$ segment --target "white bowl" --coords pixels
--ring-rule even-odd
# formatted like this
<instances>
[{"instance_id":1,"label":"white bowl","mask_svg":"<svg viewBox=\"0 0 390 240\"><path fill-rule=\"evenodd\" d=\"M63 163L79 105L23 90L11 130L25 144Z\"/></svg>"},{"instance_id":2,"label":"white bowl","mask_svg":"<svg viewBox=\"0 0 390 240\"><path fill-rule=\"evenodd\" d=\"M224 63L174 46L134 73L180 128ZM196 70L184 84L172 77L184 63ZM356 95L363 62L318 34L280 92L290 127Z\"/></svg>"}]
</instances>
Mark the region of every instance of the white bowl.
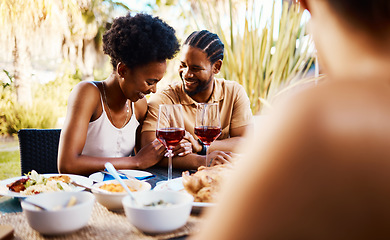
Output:
<instances>
[{"instance_id":1,"label":"white bowl","mask_svg":"<svg viewBox=\"0 0 390 240\"><path fill-rule=\"evenodd\" d=\"M125 192L119 192L97 191L92 189L92 192L95 196L98 202L105 207L110 210L115 211L123 211L122 199L128 194ZM139 191L147 191L151 189L151 185L149 183L137 180L129 179L124 179L125 184L126 184L133 189L134 189L138 192ZM93 184L93 188L99 188L105 184L109 184L111 183L118 184L120 183L116 180L111 180L107 181L101 182Z\"/></svg>"},{"instance_id":2,"label":"white bowl","mask_svg":"<svg viewBox=\"0 0 390 240\"><path fill-rule=\"evenodd\" d=\"M190 194L182 192L168 191L147 191L143 192L138 192L134 193L135 196L139 205L137 205L131 200L130 196L126 196L122 201L127 218L131 224L132 224L141 231L149 233L160 233L173 231L185 225L190 214L192 206L193 198ZM154 207L145 207L144 205L153 202L157 202L162 199L165 202L171 203L171 205Z\"/></svg>"},{"instance_id":3,"label":"white bowl","mask_svg":"<svg viewBox=\"0 0 390 240\"><path fill-rule=\"evenodd\" d=\"M42 234L51 235L66 234L80 229L85 226L90 218L95 199L94 195L88 192L62 192L43 193L33 196L27 198L28 201L42 204L49 207L54 210L42 210L32 205L22 201L21 204L23 211L27 218L29 226ZM67 208L66 205L72 196L76 197L76 204ZM63 206L59 210L58 206Z\"/></svg>"}]
</instances>

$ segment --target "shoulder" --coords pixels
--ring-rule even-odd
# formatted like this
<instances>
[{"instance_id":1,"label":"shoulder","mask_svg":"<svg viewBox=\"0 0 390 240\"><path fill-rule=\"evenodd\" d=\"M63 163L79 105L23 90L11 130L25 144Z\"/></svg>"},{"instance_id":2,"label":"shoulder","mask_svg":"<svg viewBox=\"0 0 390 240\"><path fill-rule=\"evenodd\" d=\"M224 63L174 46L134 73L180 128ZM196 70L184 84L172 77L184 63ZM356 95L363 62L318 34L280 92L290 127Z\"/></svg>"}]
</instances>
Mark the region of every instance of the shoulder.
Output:
<instances>
[{"instance_id":1,"label":"shoulder","mask_svg":"<svg viewBox=\"0 0 390 240\"><path fill-rule=\"evenodd\" d=\"M224 78L216 78L216 84L221 86L226 92L226 94L244 94L246 95L244 87L242 85L235 81L223 79Z\"/></svg>"},{"instance_id":2,"label":"shoulder","mask_svg":"<svg viewBox=\"0 0 390 240\"><path fill-rule=\"evenodd\" d=\"M178 81L171 83L167 85L164 89L161 90L160 94L168 97L169 96L175 96L182 93L183 91L182 87L182 83L181 81Z\"/></svg>"},{"instance_id":3,"label":"shoulder","mask_svg":"<svg viewBox=\"0 0 390 240\"><path fill-rule=\"evenodd\" d=\"M143 119L145 116L147 112L147 101L145 97L135 102L134 103L134 110L138 120Z\"/></svg>"},{"instance_id":4,"label":"shoulder","mask_svg":"<svg viewBox=\"0 0 390 240\"><path fill-rule=\"evenodd\" d=\"M169 84L155 94L151 95L149 99L148 103L153 104L158 104L167 103L165 104L172 103L176 103L179 101L179 97L183 94L185 94L183 90L182 89L182 83L180 82L176 82Z\"/></svg>"},{"instance_id":5,"label":"shoulder","mask_svg":"<svg viewBox=\"0 0 390 240\"><path fill-rule=\"evenodd\" d=\"M366 138L375 138L376 128L382 128L383 131L390 130L386 123L386 119L390 119L390 88L376 83L352 81L337 81L325 80L327 81L314 87L307 88L285 97L274 106L276 117L273 118L278 124L284 128L287 126L300 130L300 135L307 134L309 141L315 140L319 144L326 144L330 142L343 144L347 141L353 141L367 134Z\"/></svg>"},{"instance_id":6,"label":"shoulder","mask_svg":"<svg viewBox=\"0 0 390 240\"><path fill-rule=\"evenodd\" d=\"M73 126L81 123L86 125L90 121L96 119L101 114L102 110L102 106L101 101L100 92L97 86L96 86L91 82L84 81L77 84L73 89L69 97L67 106L68 108L66 121L69 123L69 120Z\"/></svg>"},{"instance_id":7,"label":"shoulder","mask_svg":"<svg viewBox=\"0 0 390 240\"><path fill-rule=\"evenodd\" d=\"M215 81L216 85L216 89L221 89L219 90L223 96L226 100L231 101L238 104L242 104L250 106L250 101L248 96L243 86L241 85L237 82L229 80L221 79L216 78Z\"/></svg>"},{"instance_id":8,"label":"shoulder","mask_svg":"<svg viewBox=\"0 0 390 240\"><path fill-rule=\"evenodd\" d=\"M100 83L96 82L86 81L83 81L79 82L79 83L75 85L74 89L89 90L93 90L91 89L97 90L99 89L97 85L98 84Z\"/></svg>"},{"instance_id":9,"label":"shoulder","mask_svg":"<svg viewBox=\"0 0 390 240\"><path fill-rule=\"evenodd\" d=\"M75 86L72 90L69 99L69 101L75 101L79 100L84 101L95 101L96 99L100 99L100 91L98 87L92 82L87 81L83 81L79 83L75 85Z\"/></svg>"}]
</instances>

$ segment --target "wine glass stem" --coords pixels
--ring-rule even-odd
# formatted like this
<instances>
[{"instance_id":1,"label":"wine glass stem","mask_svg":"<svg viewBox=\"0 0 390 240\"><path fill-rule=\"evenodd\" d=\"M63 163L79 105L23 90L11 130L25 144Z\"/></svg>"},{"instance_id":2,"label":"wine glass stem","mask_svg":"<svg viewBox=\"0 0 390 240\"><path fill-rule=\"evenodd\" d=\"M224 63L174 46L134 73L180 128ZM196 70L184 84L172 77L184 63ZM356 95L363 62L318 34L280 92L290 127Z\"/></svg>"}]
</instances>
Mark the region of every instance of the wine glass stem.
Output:
<instances>
[{"instance_id":1,"label":"wine glass stem","mask_svg":"<svg viewBox=\"0 0 390 240\"><path fill-rule=\"evenodd\" d=\"M211 160L209 158L209 145L206 145L205 143L206 151L206 162L205 166L208 167L211 165Z\"/></svg>"},{"instance_id":2,"label":"wine glass stem","mask_svg":"<svg viewBox=\"0 0 390 240\"><path fill-rule=\"evenodd\" d=\"M172 180L172 154L173 156L172 150L168 150L168 156L169 154L168 161L168 181Z\"/></svg>"}]
</instances>

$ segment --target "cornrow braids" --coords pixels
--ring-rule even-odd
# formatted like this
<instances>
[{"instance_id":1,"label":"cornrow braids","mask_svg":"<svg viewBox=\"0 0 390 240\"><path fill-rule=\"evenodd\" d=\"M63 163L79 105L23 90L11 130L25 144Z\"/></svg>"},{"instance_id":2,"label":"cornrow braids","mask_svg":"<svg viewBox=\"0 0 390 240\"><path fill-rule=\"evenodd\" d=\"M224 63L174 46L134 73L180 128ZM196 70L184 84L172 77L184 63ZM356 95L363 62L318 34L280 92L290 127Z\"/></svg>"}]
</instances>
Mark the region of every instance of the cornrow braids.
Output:
<instances>
[{"instance_id":1,"label":"cornrow braids","mask_svg":"<svg viewBox=\"0 0 390 240\"><path fill-rule=\"evenodd\" d=\"M203 50L207 54L209 61L210 59L211 64L215 63L218 60L223 60L224 56L224 45L220 39L217 34L212 33L206 30L201 30L203 31L196 31L190 34L188 38L185 40L184 45L188 45Z\"/></svg>"}]
</instances>

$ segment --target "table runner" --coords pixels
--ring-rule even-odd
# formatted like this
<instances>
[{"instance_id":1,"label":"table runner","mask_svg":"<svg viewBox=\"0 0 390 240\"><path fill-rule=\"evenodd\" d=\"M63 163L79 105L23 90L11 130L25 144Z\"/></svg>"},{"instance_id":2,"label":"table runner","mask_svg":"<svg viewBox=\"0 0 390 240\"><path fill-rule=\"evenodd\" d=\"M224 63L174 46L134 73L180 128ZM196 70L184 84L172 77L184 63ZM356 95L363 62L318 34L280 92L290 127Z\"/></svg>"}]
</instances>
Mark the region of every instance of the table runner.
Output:
<instances>
[{"instance_id":1,"label":"table runner","mask_svg":"<svg viewBox=\"0 0 390 240\"><path fill-rule=\"evenodd\" d=\"M74 240L83 239L108 239L112 240L117 239L138 239L142 240L153 239L168 239L192 234L199 231L199 227L200 217L196 215L191 215L185 226L173 232L161 234L152 235L144 233L135 228L127 219L124 212L111 212L97 202L95 202L91 217L87 225L83 228L75 232L66 235L54 236L45 236L32 229L28 224L27 220L23 212L15 213L10 213L0 216L0 224L10 225L14 227L14 239L42 240L40 239L61 240L70 239Z\"/></svg>"}]
</instances>

